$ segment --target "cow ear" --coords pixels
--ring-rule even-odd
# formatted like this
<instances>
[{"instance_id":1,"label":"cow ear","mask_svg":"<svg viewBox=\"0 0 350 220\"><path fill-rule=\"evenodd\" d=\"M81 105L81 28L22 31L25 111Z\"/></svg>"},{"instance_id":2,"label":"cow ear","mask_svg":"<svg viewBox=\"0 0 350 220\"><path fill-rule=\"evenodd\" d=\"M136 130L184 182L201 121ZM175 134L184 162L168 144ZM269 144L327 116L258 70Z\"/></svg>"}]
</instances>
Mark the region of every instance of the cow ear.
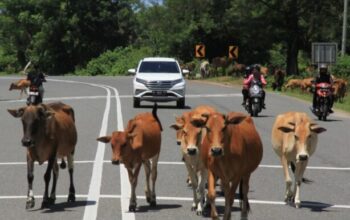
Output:
<instances>
[{"instance_id":1,"label":"cow ear","mask_svg":"<svg viewBox=\"0 0 350 220\"><path fill-rule=\"evenodd\" d=\"M243 115L237 115L232 117L226 116L225 120L226 124L237 124L241 123L244 119L246 119L247 116Z\"/></svg>"},{"instance_id":2,"label":"cow ear","mask_svg":"<svg viewBox=\"0 0 350 220\"><path fill-rule=\"evenodd\" d=\"M97 141L105 143L109 143L111 140L111 136L105 136L97 138Z\"/></svg>"},{"instance_id":3,"label":"cow ear","mask_svg":"<svg viewBox=\"0 0 350 220\"><path fill-rule=\"evenodd\" d=\"M326 129L322 127L320 127L316 124L310 124L310 129L313 133L314 132L318 134L323 132L327 130Z\"/></svg>"},{"instance_id":4,"label":"cow ear","mask_svg":"<svg viewBox=\"0 0 350 220\"><path fill-rule=\"evenodd\" d=\"M7 109L7 110L13 117L17 118L22 117L22 116L24 112L26 107L21 107L23 108L15 109Z\"/></svg>"}]
</instances>

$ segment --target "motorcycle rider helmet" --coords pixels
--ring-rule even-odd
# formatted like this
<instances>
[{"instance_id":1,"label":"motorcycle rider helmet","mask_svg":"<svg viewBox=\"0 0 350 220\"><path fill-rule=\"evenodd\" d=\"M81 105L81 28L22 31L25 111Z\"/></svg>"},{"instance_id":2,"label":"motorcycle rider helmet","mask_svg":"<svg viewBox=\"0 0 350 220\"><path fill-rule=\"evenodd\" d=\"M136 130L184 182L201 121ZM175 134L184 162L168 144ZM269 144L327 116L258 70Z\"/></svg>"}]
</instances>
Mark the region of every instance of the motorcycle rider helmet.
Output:
<instances>
[{"instance_id":1,"label":"motorcycle rider helmet","mask_svg":"<svg viewBox=\"0 0 350 220\"><path fill-rule=\"evenodd\" d=\"M250 74L252 70L251 66L247 66L245 69L245 77L248 77Z\"/></svg>"},{"instance_id":2,"label":"motorcycle rider helmet","mask_svg":"<svg viewBox=\"0 0 350 220\"><path fill-rule=\"evenodd\" d=\"M326 74L328 70L328 68L326 64L321 64L319 68L320 75L321 74Z\"/></svg>"}]
</instances>

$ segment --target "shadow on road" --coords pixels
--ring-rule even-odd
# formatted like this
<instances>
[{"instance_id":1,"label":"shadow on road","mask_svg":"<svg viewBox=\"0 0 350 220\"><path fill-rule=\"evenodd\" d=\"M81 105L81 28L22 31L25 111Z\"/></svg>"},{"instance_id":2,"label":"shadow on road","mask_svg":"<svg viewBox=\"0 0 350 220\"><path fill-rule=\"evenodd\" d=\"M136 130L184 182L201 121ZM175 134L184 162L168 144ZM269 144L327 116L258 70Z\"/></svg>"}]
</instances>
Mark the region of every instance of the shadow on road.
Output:
<instances>
[{"instance_id":1,"label":"shadow on road","mask_svg":"<svg viewBox=\"0 0 350 220\"><path fill-rule=\"evenodd\" d=\"M175 204L158 204L154 207L148 206L149 205L145 206L138 206L136 212L139 213L151 212L155 211L159 211L165 209L175 209L183 207L181 206L183 205Z\"/></svg>"},{"instance_id":2,"label":"shadow on road","mask_svg":"<svg viewBox=\"0 0 350 220\"><path fill-rule=\"evenodd\" d=\"M158 109L191 109L191 106L186 106L182 108L177 107L173 105L159 105L158 103ZM153 104L149 104L151 105L139 105L141 106L136 109L148 108L152 108L151 109L153 108Z\"/></svg>"},{"instance_id":3,"label":"shadow on road","mask_svg":"<svg viewBox=\"0 0 350 220\"><path fill-rule=\"evenodd\" d=\"M42 213L51 213L67 211L72 211L71 208L75 208L78 207L95 205L97 203L94 201L77 201L73 203L69 202L56 203L48 208L42 209L41 208L37 209L27 210L32 212L37 211L42 211Z\"/></svg>"},{"instance_id":4,"label":"shadow on road","mask_svg":"<svg viewBox=\"0 0 350 220\"><path fill-rule=\"evenodd\" d=\"M326 209L331 207L334 205L320 202L308 201L302 201L301 204L301 209L310 209L310 211L315 212L330 212L330 210L326 210Z\"/></svg>"}]
</instances>

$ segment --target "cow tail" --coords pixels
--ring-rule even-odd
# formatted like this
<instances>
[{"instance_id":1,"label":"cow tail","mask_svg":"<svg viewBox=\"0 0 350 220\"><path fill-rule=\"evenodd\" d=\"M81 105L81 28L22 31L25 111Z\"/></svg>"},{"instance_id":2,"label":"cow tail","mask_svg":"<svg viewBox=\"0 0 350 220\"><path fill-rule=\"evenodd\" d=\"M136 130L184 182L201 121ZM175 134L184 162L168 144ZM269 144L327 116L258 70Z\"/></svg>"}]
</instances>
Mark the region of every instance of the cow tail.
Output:
<instances>
[{"instance_id":1,"label":"cow tail","mask_svg":"<svg viewBox=\"0 0 350 220\"><path fill-rule=\"evenodd\" d=\"M153 106L152 113L153 117L155 118L158 123L160 127L160 130L163 131L162 125L157 115L157 111L158 107L157 103L155 102Z\"/></svg>"}]
</instances>

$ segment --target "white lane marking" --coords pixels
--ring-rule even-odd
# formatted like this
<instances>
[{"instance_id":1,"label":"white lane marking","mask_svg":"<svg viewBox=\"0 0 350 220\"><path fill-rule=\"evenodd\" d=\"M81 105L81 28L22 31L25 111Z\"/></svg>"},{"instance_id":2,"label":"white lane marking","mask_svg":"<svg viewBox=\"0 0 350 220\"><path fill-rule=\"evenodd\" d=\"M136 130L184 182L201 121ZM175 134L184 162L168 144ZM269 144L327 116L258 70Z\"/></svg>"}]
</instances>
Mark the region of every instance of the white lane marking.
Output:
<instances>
[{"instance_id":1,"label":"white lane marking","mask_svg":"<svg viewBox=\"0 0 350 220\"><path fill-rule=\"evenodd\" d=\"M301 202L302 207L307 207L324 208L331 209L329 208L344 209L350 209L350 205L346 205L328 204L324 203L324 204L308 202ZM157 200L170 201L182 201L189 202L193 201L193 197L171 197L157 196ZM272 205L285 205L285 202L279 201L256 200L249 199L249 203L251 204ZM21 195L23 196L0 196L0 200L20 199L24 199L28 197L25 195ZM120 195L105 195L101 194L99 199L119 199L123 197ZM217 203L224 203L224 198L216 198ZM78 198L86 198L89 196L87 195L79 195L79 194L75 196ZM56 195L57 198L65 198L68 196L64 195ZM139 195L136 198L146 200L145 196ZM43 197L39 195L35 197L37 198L41 198Z\"/></svg>"},{"instance_id":2,"label":"white lane marking","mask_svg":"<svg viewBox=\"0 0 350 220\"><path fill-rule=\"evenodd\" d=\"M97 149L95 157L93 169L90 183L88 196L87 201L93 201L97 202L93 205L85 207L84 215L83 220L93 220L97 219L97 213L99 201L100 193L102 178L103 166L105 147L105 143L98 142ZM102 87L107 90L106 105L105 110L103 115L103 119L99 136L103 136L106 135L108 126L108 121L110 109L110 94L111 96L110 90L105 87Z\"/></svg>"},{"instance_id":3,"label":"white lane marking","mask_svg":"<svg viewBox=\"0 0 350 220\"><path fill-rule=\"evenodd\" d=\"M316 170L328 170L333 171L331 170L338 171L350 171L350 167L332 167L314 166L308 166L307 169ZM26 162L0 162L0 166L20 165L26 165ZM184 162L173 162L159 161L158 164L167 165L184 165ZM280 169L283 167L280 165L259 165L260 168L265 168ZM87 164L94 163L94 161L89 160L85 160L83 161L74 161L75 164ZM104 160L103 163L111 163L111 161L109 160Z\"/></svg>"},{"instance_id":4,"label":"white lane marking","mask_svg":"<svg viewBox=\"0 0 350 220\"><path fill-rule=\"evenodd\" d=\"M129 212L129 195L131 195L131 188L128 176L127 170L124 165L120 165L120 171L121 191L121 203L122 219L125 220L135 220L135 215L133 212ZM117 120L117 127L118 131L124 131L124 126L121 108L121 102L118 90L113 87L108 86L113 90L114 90L116 100Z\"/></svg>"}]
</instances>

